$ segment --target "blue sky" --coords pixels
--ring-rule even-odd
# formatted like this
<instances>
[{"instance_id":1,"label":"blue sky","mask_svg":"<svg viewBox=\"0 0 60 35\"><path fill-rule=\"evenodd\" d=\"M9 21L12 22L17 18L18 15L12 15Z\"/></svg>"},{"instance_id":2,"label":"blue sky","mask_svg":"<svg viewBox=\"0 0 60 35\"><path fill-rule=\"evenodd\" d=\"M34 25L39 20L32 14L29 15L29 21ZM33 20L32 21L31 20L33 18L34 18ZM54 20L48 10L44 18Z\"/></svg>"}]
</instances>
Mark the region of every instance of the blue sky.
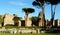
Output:
<instances>
[{"instance_id":1,"label":"blue sky","mask_svg":"<svg viewBox=\"0 0 60 35\"><path fill-rule=\"evenodd\" d=\"M16 14L20 17L24 17L25 15L25 14L22 10L22 8L28 7L29 8L34 8L35 10L35 12L30 14L30 17L34 16L38 16L38 15L41 10L42 9L39 9L32 5L32 2L35 0L0 0L0 15L2 15L6 13L12 14L10 15ZM45 18L47 19L51 19L51 13L50 10L51 12L50 7L52 6L48 5L45 7ZM60 8L60 4L58 4L56 10L55 19L60 19L60 11L59 13Z\"/></svg>"}]
</instances>

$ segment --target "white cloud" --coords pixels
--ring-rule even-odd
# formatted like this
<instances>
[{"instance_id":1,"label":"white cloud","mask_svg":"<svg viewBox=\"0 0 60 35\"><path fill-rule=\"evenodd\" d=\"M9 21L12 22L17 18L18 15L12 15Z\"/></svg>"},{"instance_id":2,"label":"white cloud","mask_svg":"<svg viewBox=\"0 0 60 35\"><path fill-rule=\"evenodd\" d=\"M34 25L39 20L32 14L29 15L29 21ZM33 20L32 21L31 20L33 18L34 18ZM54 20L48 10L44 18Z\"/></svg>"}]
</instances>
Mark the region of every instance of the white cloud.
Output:
<instances>
[{"instance_id":1,"label":"white cloud","mask_svg":"<svg viewBox=\"0 0 60 35\"><path fill-rule=\"evenodd\" d=\"M10 1L9 3L11 4L20 6L27 5L26 3L22 2L18 2Z\"/></svg>"}]
</instances>

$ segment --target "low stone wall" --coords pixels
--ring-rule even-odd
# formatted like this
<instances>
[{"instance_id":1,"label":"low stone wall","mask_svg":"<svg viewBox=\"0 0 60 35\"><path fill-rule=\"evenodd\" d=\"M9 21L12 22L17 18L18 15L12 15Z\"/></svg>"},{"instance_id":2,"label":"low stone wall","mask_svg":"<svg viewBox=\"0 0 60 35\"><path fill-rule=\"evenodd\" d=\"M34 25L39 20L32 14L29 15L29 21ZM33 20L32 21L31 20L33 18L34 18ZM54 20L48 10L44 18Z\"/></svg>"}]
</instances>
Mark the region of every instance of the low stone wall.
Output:
<instances>
[{"instance_id":1,"label":"low stone wall","mask_svg":"<svg viewBox=\"0 0 60 35\"><path fill-rule=\"evenodd\" d=\"M18 30L18 33L37 33L37 31L36 30L32 30L28 29L29 30L24 29L26 30Z\"/></svg>"},{"instance_id":2,"label":"low stone wall","mask_svg":"<svg viewBox=\"0 0 60 35\"><path fill-rule=\"evenodd\" d=\"M1 30L0 28L0 32L5 32L14 34L17 33L38 33L39 31L38 30L28 29L15 29L17 28L8 29L2 28Z\"/></svg>"}]
</instances>

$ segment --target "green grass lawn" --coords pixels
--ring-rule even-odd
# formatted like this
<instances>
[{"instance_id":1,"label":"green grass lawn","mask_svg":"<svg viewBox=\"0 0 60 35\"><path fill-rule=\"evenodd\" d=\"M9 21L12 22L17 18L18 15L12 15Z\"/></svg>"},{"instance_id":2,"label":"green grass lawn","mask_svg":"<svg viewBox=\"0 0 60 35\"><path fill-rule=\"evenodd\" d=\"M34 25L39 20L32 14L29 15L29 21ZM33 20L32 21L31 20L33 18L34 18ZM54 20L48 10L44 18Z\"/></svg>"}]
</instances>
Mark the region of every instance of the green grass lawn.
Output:
<instances>
[{"instance_id":1,"label":"green grass lawn","mask_svg":"<svg viewBox=\"0 0 60 35\"><path fill-rule=\"evenodd\" d=\"M60 33L46 33L34 34L17 34L5 33L1 33L0 31L0 35L60 35Z\"/></svg>"}]
</instances>

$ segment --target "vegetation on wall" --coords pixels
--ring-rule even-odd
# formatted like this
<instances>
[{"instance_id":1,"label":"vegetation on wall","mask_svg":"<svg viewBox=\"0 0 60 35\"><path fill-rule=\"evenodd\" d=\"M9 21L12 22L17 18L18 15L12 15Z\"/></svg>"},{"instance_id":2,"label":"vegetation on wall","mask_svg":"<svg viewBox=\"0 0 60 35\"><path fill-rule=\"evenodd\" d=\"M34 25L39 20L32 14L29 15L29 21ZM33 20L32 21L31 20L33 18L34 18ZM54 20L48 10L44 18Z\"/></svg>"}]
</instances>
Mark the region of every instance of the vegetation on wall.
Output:
<instances>
[{"instance_id":1,"label":"vegetation on wall","mask_svg":"<svg viewBox=\"0 0 60 35\"><path fill-rule=\"evenodd\" d=\"M3 20L1 14L0 17L0 24L2 24Z\"/></svg>"}]
</instances>

